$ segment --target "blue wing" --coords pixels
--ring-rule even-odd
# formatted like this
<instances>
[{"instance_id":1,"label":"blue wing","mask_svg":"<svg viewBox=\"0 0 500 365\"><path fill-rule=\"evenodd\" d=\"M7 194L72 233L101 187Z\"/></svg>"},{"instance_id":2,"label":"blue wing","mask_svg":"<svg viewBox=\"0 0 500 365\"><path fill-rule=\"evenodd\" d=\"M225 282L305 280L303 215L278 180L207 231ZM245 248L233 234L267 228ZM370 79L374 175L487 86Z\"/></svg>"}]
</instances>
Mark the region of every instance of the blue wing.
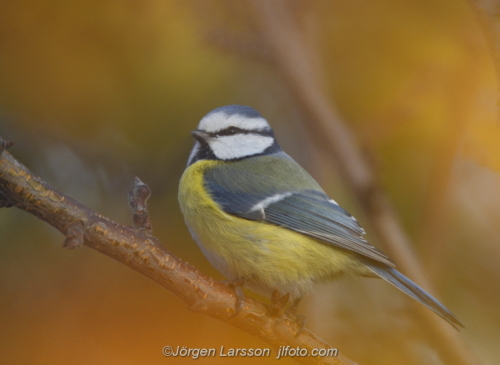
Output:
<instances>
[{"instance_id":1,"label":"blue wing","mask_svg":"<svg viewBox=\"0 0 500 365\"><path fill-rule=\"evenodd\" d=\"M274 203L268 205L263 211L265 221L296 231L308 236L344 249L350 250L367 257L391 266L395 266L386 255L362 238L364 231L350 214L330 199L325 193L314 190L306 191L296 192ZM249 218L244 214L236 214L244 218Z\"/></svg>"},{"instance_id":2,"label":"blue wing","mask_svg":"<svg viewBox=\"0 0 500 365\"><path fill-rule=\"evenodd\" d=\"M242 165L232 169L215 169L205 175L205 185L213 198L226 213L250 220L263 221L295 231L336 247L352 251L381 263L394 267L394 263L382 252L362 238L364 231L350 214L338 205L325 194L313 179L295 162L288 157L281 157L281 163L286 165L295 164L294 177L298 177L296 167L300 167L300 175L301 184L297 186L297 180L291 183L288 175L276 178L276 174L269 173L272 166L257 169Z\"/></svg>"}]
</instances>

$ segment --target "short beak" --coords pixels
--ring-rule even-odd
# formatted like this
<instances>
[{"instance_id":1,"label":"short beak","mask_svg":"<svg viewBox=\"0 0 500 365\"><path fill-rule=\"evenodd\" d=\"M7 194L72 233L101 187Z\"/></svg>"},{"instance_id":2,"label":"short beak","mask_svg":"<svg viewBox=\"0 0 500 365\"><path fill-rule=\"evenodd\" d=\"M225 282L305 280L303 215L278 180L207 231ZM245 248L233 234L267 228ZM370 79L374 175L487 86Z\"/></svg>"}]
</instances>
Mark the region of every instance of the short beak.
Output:
<instances>
[{"instance_id":1,"label":"short beak","mask_svg":"<svg viewBox=\"0 0 500 365\"><path fill-rule=\"evenodd\" d=\"M200 130L194 130L192 131L191 132L192 136L199 142L202 143L206 143L209 138L210 140L210 135L206 131Z\"/></svg>"}]
</instances>

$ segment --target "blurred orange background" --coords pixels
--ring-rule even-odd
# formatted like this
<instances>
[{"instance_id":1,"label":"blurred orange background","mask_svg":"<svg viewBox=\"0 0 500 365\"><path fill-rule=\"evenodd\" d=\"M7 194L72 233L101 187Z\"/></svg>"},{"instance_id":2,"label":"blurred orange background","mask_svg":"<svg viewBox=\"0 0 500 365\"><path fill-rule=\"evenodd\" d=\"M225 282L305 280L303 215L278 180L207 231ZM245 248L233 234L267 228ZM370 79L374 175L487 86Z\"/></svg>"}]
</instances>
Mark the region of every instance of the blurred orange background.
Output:
<instances>
[{"instance_id":1,"label":"blurred orange background","mask_svg":"<svg viewBox=\"0 0 500 365\"><path fill-rule=\"evenodd\" d=\"M0 15L0 136L16 143L9 152L51 185L121 224L132 224L126 195L137 175L151 187L150 211L154 232L167 249L217 279L223 279L205 259L185 228L177 202L177 185L193 143L189 134L206 112L226 104L251 105L271 122L282 147L318 179L326 191L364 223L363 214L335 171L335 165L307 133L308 126L286 84L271 63L251 47L256 38L244 2L218 1L60 1L4 1ZM319 51L321 76L332 103L336 105L374 166L380 182L389 195L434 286L436 296L465 323L464 338L486 365L499 358L500 303L500 128L496 104L499 97L489 50L472 8L465 1L315 1L296 3L307 24L308 39ZM270 346L225 323L189 311L179 298L123 265L86 247L73 251L62 249L63 235L20 209L0 209L0 356L2 364L78 364L101 363L140 364L187 363L193 359L162 357L162 346L266 348ZM434 351L408 316L408 298L382 281L348 278L322 285L298 309L308 317L307 327L359 364L441 364ZM213 364L252 364L256 359L211 357L195 361ZM257 359L263 364L275 364L273 357ZM280 364L295 364L291 359L280 359Z\"/></svg>"}]
</instances>

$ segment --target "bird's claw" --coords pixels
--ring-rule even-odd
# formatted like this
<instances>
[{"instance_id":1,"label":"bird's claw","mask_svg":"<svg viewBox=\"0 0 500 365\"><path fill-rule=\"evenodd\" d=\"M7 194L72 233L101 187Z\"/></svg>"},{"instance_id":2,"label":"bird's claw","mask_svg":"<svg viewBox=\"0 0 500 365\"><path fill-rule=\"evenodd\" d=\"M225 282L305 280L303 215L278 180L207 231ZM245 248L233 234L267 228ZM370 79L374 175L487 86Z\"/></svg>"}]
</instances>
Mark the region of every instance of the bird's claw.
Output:
<instances>
[{"instance_id":1,"label":"bird's claw","mask_svg":"<svg viewBox=\"0 0 500 365\"><path fill-rule=\"evenodd\" d=\"M245 296L243 291L242 288L246 281L245 279L239 278L235 278L237 279L227 280L223 281L224 284L226 284L232 288L234 292L236 299L234 311L230 316L231 318L237 316L241 311L245 302Z\"/></svg>"},{"instance_id":2,"label":"bird's claw","mask_svg":"<svg viewBox=\"0 0 500 365\"><path fill-rule=\"evenodd\" d=\"M296 314L296 311L301 300L301 298L295 299L289 308L286 311L285 309L289 301L290 295L289 293L282 296L280 294L276 289L272 294L271 299L271 306L269 312L270 316L281 317L285 314L292 318L298 326L298 330L294 337L297 337L304 331L305 327L306 320L305 316Z\"/></svg>"},{"instance_id":3,"label":"bird's claw","mask_svg":"<svg viewBox=\"0 0 500 365\"><path fill-rule=\"evenodd\" d=\"M289 299L290 295L288 293L282 296L280 295L279 291L275 290L274 290L271 296L271 306L269 310L269 315L276 317L282 317L285 312L285 308L289 301Z\"/></svg>"},{"instance_id":4,"label":"bird's claw","mask_svg":"<svg viewBox=\"0 0 500 365\"><path fill-rule=\"evenodd\" d=\"M295 323L298 325L298 329L297 332L294 337L296 338L297 337L304 331L306 323L306 317L303 315L297 315L293 313L289 313L287 312L288 315L294 318Z\"/></svg>"}]
</instances>

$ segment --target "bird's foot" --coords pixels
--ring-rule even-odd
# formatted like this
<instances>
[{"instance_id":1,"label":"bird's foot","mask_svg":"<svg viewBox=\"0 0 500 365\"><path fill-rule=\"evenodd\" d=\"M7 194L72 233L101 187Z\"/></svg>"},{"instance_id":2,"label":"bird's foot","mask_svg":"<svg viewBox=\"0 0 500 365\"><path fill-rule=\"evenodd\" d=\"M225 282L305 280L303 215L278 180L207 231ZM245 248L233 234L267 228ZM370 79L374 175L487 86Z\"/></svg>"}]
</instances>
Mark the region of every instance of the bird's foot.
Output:
<instances>
[{"instance_id":1,"label":"bird's foot","mask_svg":"<svg viewBox=\"0 0 500 365\"><path fill-rule=\"evenodd\" d=\"M242 309L245 301L245 297L244 293L242 289L247 280L243 278L234 278L236 279L222 281L222 284L223 283L229 286L233 289L236 299L235 307L234 309L234 313L229 317L234 317L239 314L239 313Z\"/></svg>"},{"instance_id":2,"label":"bird's foot","mask_svg":"<svg viewBox=\"0 0 500 365\"><path fill-rule=\"evenodd\" d=\"M290 306L286 312L286 314L293 318L297 324L298 325L298 329L296 334L295 337L297 337L304 331L306 322L306 317L303 315L297 315L296 312L300 302L302 298L301 297L296 299L295 299L291 306Z\"/></svg>"},{"instance_id":3,"label":"bird's foot","mask_svg":"<svg viewBox=\"0 0 500 365\"><path fill-rule=\"evenodd\" d=\"M274 290L271 296L271 306L269 309L269 314L270 316L279 317L283 316L285 312L285 309L289 301L290 294L288 293L282 296L280 295L279 291L275 290Z\"/></svg>"},{"instance_id":4,"label":"bird's foot","mask_svg":"<svg viewBox=\"0 0 500 365\"><path fill-rule=\"evenodd\" d=\"M302 298L295 299L289 308L286 311L285 309L289 301L290 294L288 293L282 296L280 294L276 289L272 294L271 299L271 306L269 312L270 316L281 317L285 314L292 318L298 326L298 330L294 337L297 337L304 331L305 327L306 320L305 316L296 314L296 311L300 302Z\"/></svg>"},{"instance_id":5,"label":"bird's foot","mask_svg":"<svg viewBox=\"0 0 500 365\"><path fill-rule=\"evenodd\" d=\"M287 313L288 314L293 318L298 327L297 332L294 337L297 337L304 331L306 323L306 318L304 315L300 315Z\"/></svg>"}]
</instances>

